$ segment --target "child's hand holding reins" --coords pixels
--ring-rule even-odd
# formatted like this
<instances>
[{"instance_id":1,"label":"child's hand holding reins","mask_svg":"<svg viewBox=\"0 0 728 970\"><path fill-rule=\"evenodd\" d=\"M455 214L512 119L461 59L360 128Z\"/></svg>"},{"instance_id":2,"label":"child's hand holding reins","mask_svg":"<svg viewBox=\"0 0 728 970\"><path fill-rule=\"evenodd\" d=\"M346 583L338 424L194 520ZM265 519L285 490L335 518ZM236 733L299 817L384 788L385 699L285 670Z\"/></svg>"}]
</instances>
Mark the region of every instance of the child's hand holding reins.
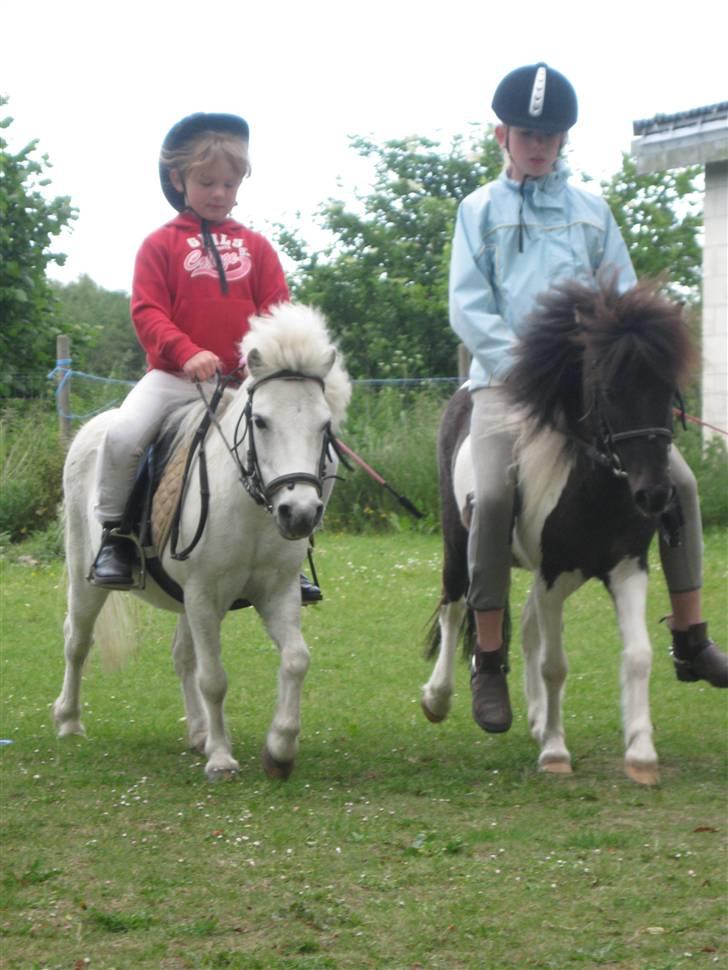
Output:
<instances>
[{"instance_id":1,"label":"child's hand holding reins","mask_svg":"<svg viewBox=\"0 0 728 970\"><path fill-rule=\"evenodd\" d=\"M205 381L213 377L217 371L222 369L222 363L218 357L212 352L204 350L194 355L185 362L183 366L183 371L187 379L191 381Z\"/></svg>"}]
</instances>

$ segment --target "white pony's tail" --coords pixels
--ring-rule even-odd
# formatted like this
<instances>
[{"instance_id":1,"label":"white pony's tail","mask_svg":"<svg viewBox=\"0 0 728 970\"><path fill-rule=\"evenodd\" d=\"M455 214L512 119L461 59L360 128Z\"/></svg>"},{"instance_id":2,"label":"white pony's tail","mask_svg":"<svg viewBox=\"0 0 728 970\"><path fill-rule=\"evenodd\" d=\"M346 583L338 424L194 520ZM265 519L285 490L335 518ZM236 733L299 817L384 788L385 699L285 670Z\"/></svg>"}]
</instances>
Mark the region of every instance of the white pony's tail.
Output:
<instances>
[{"instance_id":1,"label":"white pony's tail","mask_svg":"<svg viewBox=\"0 0 728 970\"><path fill-rule=\"evenodd\" d=\"M103 668L108 672L118 671L124 667L136 649L139 643L140 621L140 604L136 597L127 593L115 592L108 596L98 617L94 629L94 639L99 652Z\"/></svg>"}]
</instances>

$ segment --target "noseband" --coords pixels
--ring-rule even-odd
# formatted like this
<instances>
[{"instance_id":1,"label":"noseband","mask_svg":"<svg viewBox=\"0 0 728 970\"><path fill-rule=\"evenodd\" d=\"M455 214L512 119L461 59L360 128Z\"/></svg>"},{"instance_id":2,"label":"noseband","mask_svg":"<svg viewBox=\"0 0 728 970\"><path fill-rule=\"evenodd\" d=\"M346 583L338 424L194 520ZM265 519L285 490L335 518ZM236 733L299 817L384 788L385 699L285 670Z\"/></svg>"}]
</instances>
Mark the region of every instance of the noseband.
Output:
<instances>
[{"instance_id":1,"label":"noseband","mask_svg":"<svg viewBox=\"0 0 728 970\"><path fill-rule=\"evenodd\" d=\"M587 453L596 461L609 469L616 478L627 478L628 475L617 452L613 447L616 442L639 438L645 438L651 443L661 437L667 438L670 443L673 437L671 429L660 427L645 427L647 428L636 429L614 433L607 431L603 431L593 444L586 446Z\"/></svg>"}]
</instances>

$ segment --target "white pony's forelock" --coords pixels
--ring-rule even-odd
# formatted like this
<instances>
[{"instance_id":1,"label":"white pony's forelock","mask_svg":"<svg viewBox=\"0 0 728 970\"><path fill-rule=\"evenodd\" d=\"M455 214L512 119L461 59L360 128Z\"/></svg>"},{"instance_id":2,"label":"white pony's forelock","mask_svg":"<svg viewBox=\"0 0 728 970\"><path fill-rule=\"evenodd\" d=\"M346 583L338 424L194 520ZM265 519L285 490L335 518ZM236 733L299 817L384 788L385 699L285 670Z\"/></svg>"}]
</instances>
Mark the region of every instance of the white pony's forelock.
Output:
<instances>
[{"instance_id":1,"label":"white pony's forelock","mask_svg":"<svg viewBox=\"0 0 728 970\"><path fill-rule=\"evenodd\" d=\"M344 417L351 395L351 385L339 352L330 338L323 314L315 308L304 304L284 303L273 306L267 314L250 317L250 330L241 341L240 348L246 358L255 348L262 359L261 377L282 370L291 370L324 380L326 398L332 414L332 423L336 431ZM332 367L328 369L332 350L336 350L336 358Z\"/></svg>"}]
</instances>

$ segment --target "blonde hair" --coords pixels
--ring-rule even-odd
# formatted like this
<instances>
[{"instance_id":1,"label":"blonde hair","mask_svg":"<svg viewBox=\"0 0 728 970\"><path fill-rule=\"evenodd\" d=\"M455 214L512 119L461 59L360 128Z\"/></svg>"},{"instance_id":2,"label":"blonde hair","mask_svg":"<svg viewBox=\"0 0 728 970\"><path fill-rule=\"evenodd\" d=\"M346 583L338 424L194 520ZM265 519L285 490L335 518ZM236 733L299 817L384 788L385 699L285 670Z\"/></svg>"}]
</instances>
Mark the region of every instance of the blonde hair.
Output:
<instances>
[{"instance_id":1,"label":"blonde hair","mask_svg":"<svg viewBox=\"0 0 728 970\"><path fill-rule=\"evenodd\" d=\"M184 182L191 170L207 165L222 157L230 164L241 179L250 175L251 167L248 155L248 142L238 136L214 131L204 131L190 139L178 148L171 150L162 149L159 162L170 171L176 170Z\"/></svg>"}]
</instances>

